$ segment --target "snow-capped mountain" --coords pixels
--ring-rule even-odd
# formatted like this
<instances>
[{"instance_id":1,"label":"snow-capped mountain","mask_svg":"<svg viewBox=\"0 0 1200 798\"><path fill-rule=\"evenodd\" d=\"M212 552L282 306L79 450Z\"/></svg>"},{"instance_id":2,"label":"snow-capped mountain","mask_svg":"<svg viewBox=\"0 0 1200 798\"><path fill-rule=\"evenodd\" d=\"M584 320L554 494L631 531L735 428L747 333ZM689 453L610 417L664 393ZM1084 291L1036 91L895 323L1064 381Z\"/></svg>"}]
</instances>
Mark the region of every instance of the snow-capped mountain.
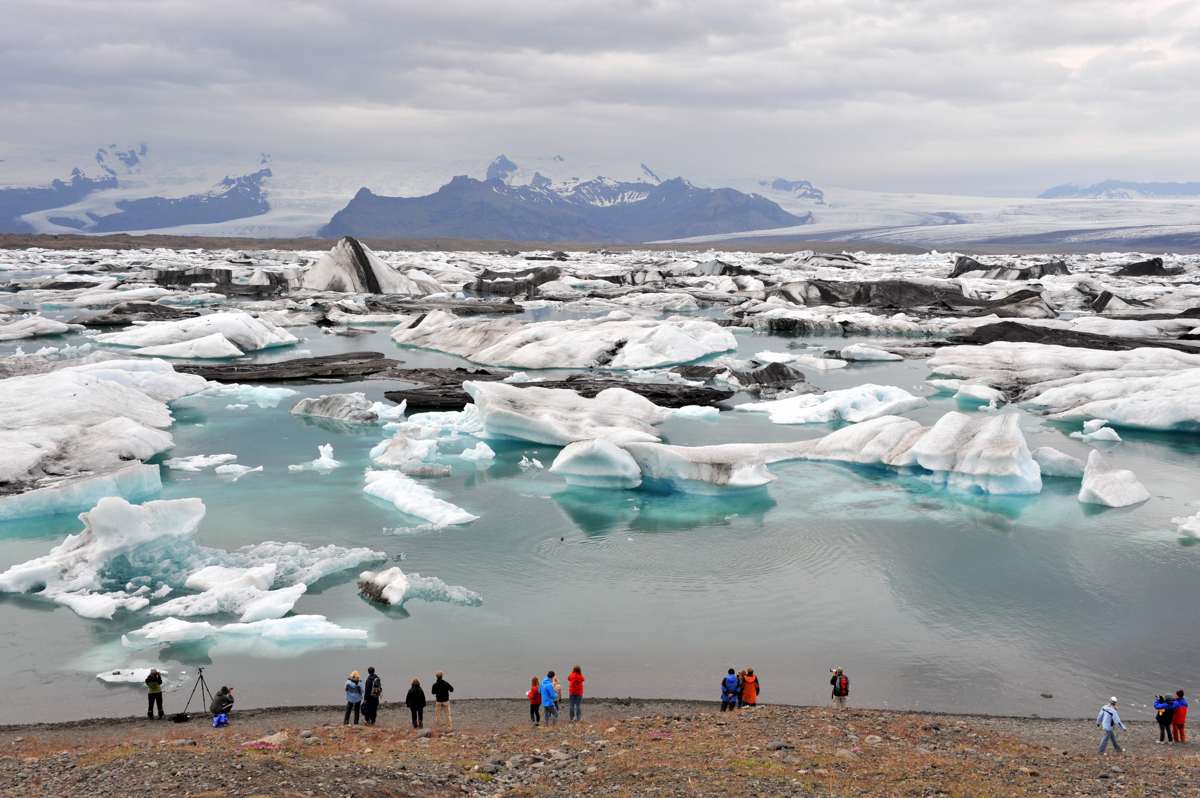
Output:
<instances>
[{"instance_id":1,"label":"snow-capped mountain","mask_svg":"<svg viewBox=\"0 0 1200 798\"><path fill-rule=\"evenodd\" d=\"M602 175L584 178L565 167L566 160L557 156L545 164L523 168L503 154L488 165L483 181L461 174L430 195L415 197L383 197L364 188L319 231L324 236L352 235L382 238L448 237L471 239L557 241L638 242L685 236L720 234L806 224L812 216L791 214L762 196L725 188L701 188L681 178L663 180L643 163L637 176L625 179Z\"/></svg>"},{"instance_id":2,"label":"snow-capped mountain","mask_svg":"<svg viewBox=\"0 0 1200 798\"><path fill-rule=\"evenodd\" d=\"M1108 180L1087 186L1072 184L1064 184L1052 187L1038 196L1044 199L1106 199L1110 200L1200 198L1200 182L1142 182L1115 180Z\"/></svg>"}]
</instances>

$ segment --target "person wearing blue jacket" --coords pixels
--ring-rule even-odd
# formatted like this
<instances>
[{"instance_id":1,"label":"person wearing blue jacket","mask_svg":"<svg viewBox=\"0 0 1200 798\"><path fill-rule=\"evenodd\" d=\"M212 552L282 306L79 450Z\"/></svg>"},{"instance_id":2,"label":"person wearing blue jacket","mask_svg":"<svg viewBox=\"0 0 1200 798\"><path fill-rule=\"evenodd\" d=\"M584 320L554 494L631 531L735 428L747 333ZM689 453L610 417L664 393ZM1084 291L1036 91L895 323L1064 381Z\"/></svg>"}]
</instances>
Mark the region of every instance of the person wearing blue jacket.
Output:
<instances>
[{"instance_id":1,"label":"person wearing blue jacket","mask_svg":"<svg viewBox=\"0 0 1200 798\"><path fill-rule=\"evenodd\" d=\"M734 669L730 668L726 676L722 679L721 686L721 711L735 711L737 707L737 703L740 693L738 678Z\"/></svg>"},{"instance_id":2,"label":"person wearing blue jacket","mask_svg":"<svg viewBox=\"0 0 1200 798\"><path fill-rule=\"evenodd\" d=\"M549 726L556 723L558 715L558 704L559 698L558 693L554 686L554 681L555 672L551 669L541 683L540 688L542 706L545 724Z\"/></svg>"},{"instance_id":3,"label":"person wearing blue jacket","mask_svg":"<svg viewBox=\"0 0 1200 798\"><path fill-rule=\"evenodd\" d=\"M1118 725L1122 730L1127 730L1121 719L1117 710L1117 697L1110 697L1109 703L1102 707L1096 719L1097 726L1103 729L1105 733L1097 753L1104 754L1110 741L1115 749L1119 754L1122 750L1115 735L1115 729Z\"/></svg>"},{"instance_id":4,"label":"person wearing blue jacket","mask_svg":"<svg viewBox=\"0 0 1200 798\"><path fill-rule=\"evenodd\" d=\"M345 684L346 707L344 717L344 725L350 725L352 713L354 726L359 724L361 706L363 698L363 688L359 671L352 671Z\"/></svg>"}]
</instances>

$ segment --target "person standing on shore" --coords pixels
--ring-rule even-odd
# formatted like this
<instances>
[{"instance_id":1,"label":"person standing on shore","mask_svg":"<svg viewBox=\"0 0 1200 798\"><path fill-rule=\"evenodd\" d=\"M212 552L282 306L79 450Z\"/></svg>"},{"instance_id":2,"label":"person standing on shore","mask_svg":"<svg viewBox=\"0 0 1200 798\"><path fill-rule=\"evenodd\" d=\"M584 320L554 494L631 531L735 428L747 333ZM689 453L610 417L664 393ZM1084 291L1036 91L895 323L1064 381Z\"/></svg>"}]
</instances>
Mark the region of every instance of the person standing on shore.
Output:
<instances>
[{"instance_id":1,"label":"person standing on shore","mask_svg":"<svg viewBox=\"0 0 1200 798\"><path fill-rule=\"evenodd\" d=\"M739 683L739 678L733 668L729 668L727 675L721 680L721 711L723 712L736 710L740 694Z\"/></svg>"},{"instance_id":2,"label":"person standing on shore","mask_svg":"<svg viewBox=\"0 0 1200 798\"><path fill-rule=\"evenodd\" d=\"M1104 754L1110 741L1115 751L1121 754L1122 750L1115 735L1115 729L1118 725L1122 730L1127 730L1122 721L1117 710L1117 697L1110 697L1109 703L1102 707L1096 719L1097 726L1101 727L1105 733L1098 750L1098 754Z\"/></svg>"},{"instance_id":3,"label":"person standing on shore","mask_svg":"<svg viewBox=\"0 0 1200 798\"><path fill-rule=\"evenodd\" d=\"M762 688L761 682L754 672L754 668L747 668L743 680L742 693L741 697L743 706L747 706L752 708L756 706L758 697Z\"/></svg>"},{"instance_id":4,"label":"person standing on shore","mask_svg":"<svg viewBox=\"0 0 1200 798\"><path fill-rule=\"evenodd\" d=\"M538 678L534 675L531 679L531 686L526 696L530 703L529 709L531 722L536 727L540 725L540 716L541 698Z\"/></svg>"},{"instance_id":5,"label":"person standing on shore","mask_svg":"<svg viewBox=\"0 0 1200 798\"><path fill-rule=\"evenodd\" d=\"M834 707L844 708L849 694L849 680L842 667L835 667L832 671L830 682L832 689L832 699Z\"/></svg>"},{"instance_id":6,"label":"person standing on shore","mask_svg":"<svg viewBox=\"0 0 1200 798\"><path fill-rule=\"evenodd\" d=\"M737 672L737 698L736 707L739 709L745 706L743 699L746 671L744 669Z\"/></svg>"},{"instance_id":7,"label":"person standing on shore","mask_svg":"<svg viewBox=\"0 0 1200 798\"><path fill-rule=\"evenodd\" d=\"M453 726L450 703L450 695L454 690L453 686L445 680L443 672L439 671L435 674L435 681L430 689L435 699L434 724L436 728L442 728L443 721L447 730L452 730Z\"/></svg>"},{"instance_id":8,"label":"person standing on shore","mask_svg":"<svg viewBox=\"0 0 1200 798\"><path fill-rule=\"evenodd\" d=\"M361 706L363 698L363 688L358 671L351 671L345 685L346 706L343 725L350 725L352 711L354 726L359 724Z\"/></svg>"},{"instance_id":9,"label":"person standing on shore","mask_svg":"<svg viewBox=\"0 0 1200 798\"><path fill-rule=\"evenodd\" d=\"M382 691L381 679L376 673L374 667L368 667L368 675L365 682L362 710L364 722L368 725L375 725Z\"/></svg>"},{"instance_id":10,"label":"person standing on shore","mask_svg":"<svg viewBox=\"0 0 1200 798\"><path fill-rule=\"evenodd\" d=\"M228 686L222 686L213 698L210 704L210 715L215 716L224 715L227 717L231 713L234 703L233 688Z\"/></svg>"},{"instance_id":11,"label":"person standing on shore","mask_svg":"<svg viewBox=\"0 0 1200 798\"><path fill-rule=\"evenodd\" d=\"M555 725L558 717L558 693L554 686L555 673L552 669L542 681L539 688L544 719L547 726Z\"/></svg>"},{"instance_id":12,"label":"person standing on shore","mask_svg":"<svg viewBox=\"0 0 1200 798\"><path fill-rule=\"evenodd\" d=\"M555 675L552 680L556 698L555 702L556 714L560 707L562 694L562 688L559 679Z\"/></svg>"},{"instance_id":13,"label":"person standing on shore","mask_svg":"<svg viewBox=\"0 0 1200 798\"><path fill-rule=\"evenodd\" d=\"M421 686L418 678L414 678L408 691L406 696L405 703L410 711L413 729L423 728L423 712L427 702L425 694Z\"/></svg>"},{"instance_id":14,"label":"person standing on shore","mask_svg":"<svg viewBox=\"0 0 1200 798\"><path fill-rule=\"evenodd\" d=\"M585 678L579 665L575 665L568 677L569 707L569 721L576 722L581 720L581 706L584 694L584 686Z\"/></svg>"},{"instance_id":15,"label":"person standing on shore","mask_svg":"<svg viewBox=\"0 0 1200 798\"><path fill-rule=\"evenodd\" d=\"M1181 689L1176 692L1174 701L1171 721L1173 737L1175 742L1182 744L1187 742L1185 727L1188 709L1188 703L1185 697L1184 691Z\"/></svg>"},{"instance_id":16,"label":"person standing on shore","mask_svg":"<svg viewBox=\"0 0 1200 798\"><path fill-rule=\"evenodd\" d=\"M147 691L148 702L147 717L153 719L155 707L157 707L157 716L160 720L164 718L162 687L163 681L160 672L156 669L151 669L145 680Z\"/></svg>"},{"instance_id":17,"label":"person standing on shore","mask_svg":"<svg viewBox=\"0 0 1200 798\"><path fill-rule=\"evenodd\" d=\"M1159 744L1174 742L1172 726L1172 721L1174 706L1174 700L1159 694L1154 703L1154 707L1156 711L1156 718L1160 731Z\"/></svg>"}]
</instances>

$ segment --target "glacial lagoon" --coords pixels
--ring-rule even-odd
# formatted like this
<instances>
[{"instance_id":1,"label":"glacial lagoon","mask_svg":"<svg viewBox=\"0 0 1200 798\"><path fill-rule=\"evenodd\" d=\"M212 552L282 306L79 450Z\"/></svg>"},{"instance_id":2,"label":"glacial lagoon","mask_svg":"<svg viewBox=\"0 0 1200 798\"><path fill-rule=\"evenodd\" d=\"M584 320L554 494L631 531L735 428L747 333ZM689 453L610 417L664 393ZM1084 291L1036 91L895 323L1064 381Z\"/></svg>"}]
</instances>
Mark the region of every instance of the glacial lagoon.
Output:
<instances>
[{"instance_id":1,"label":"glacial lagoon","mask_svg":"<svg viewBox=\"0 0 1200 798\"><path fill-rule=\"evenodd\" d=\"M574 488L546 470L560 449L516 440L487 440L496 458L475 463L457 456L477 439L443 440L434 462L451 466L450 476L424 481L441 498L479 517L469 524L435 528L362 491L370 450L389 435L378 425L348 425L292 415L289 407L303 397L359 391L378 401L393 383L369 379L351 383L287 385L297 393L269 407L221 394L196 394L172 403L174 448L150 460L225 452L264 470L238 478L163 468L160 499L201 498L207 511L195 539L203 546L229 550L269 540L373 549L388 559L369 568L397 567L481 594L476 606L414 596L401 607L380 607L359 596L355 568L312 583L293 609L367 632L366 641L293 642L285 640L219 638L132 649L121 638L149 621L144 612L91 620L32 595L0 595L0 677L8 687L0 723L137 713L144 705L137 685L106 684L97 673L159 664L168 675L167 711L181 710L197 666L205 666L210 683L236 685L239 707L338 702L345 672L375 665L392 700L409 679L445 669L459 697L521 696L532 674L582 664L591 695L717 699L719 678L728 666L756 668L768 702L813 703L827 700L829 666L847 667L857 705L1065 717L1086 714L1102 696L1120 695L1134 718L1148 718L1147 702L1168 688L1194 688L1200 654L1200 550L1171 520L1200 512L1200 434L1121 430L1122 442L1105 448L1142 479L1153 499L1131 508L1111 509L1078 502L1079 480L1046 477L1038 494L997 496L950 490L916 474L829 462L775 462L769 486L707 494ZM927 384L928 361L914 358L896 362L858 362L832 371L805 370L809 383L828 390L869 383L902 387L929 403L904 415L930 425L948 411L1017 413L1030 449L1049 445L1085 460L1092 446L1069 437L1079 423L1052 422L1019 408L969 408ZM824 436L837 424L774 424L763 414L725 410L714 420L675 416L658 427L665 442L682 445L795 441ZM290 328L299 344L248 355L246 361L374 349L415 366L472 366L460 357L393 344L386 325L354 339L306 326ZM82 527L75 513L0 522L0 570L36 558ZM879 346L878 336L781 337L735 327L739 358L766 351L818 354L854 343ZM287 469L312 459L328 443L341 466L326 473ZM60 347L88 343L91 332L39 340ZM587 317L587 312L530 310L526 318ZM17 340L0 344L0 356L36 346Z\"/></svg>"}]
</instances>

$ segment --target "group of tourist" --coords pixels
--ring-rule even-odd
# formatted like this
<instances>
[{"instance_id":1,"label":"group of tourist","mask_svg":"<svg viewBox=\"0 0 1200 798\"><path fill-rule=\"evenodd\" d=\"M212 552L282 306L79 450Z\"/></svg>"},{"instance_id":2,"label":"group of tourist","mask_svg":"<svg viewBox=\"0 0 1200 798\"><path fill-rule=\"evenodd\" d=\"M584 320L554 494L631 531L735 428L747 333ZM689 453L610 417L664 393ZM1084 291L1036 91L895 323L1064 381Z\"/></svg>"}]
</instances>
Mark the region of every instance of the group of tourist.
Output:
<instances>
[{"instance_id":1,"label":"group of tourist","mask_svg":"<svg viewBox=\"0 0 1200 798\"><path fill-rule=\"evenodd\" d=\"M554 670L550 670L540 681L537 676L531 677L531 684L526 696L529 701L530 722L535 726L539 726L544 718L546 725L551 726L557 723L562 695L561 685ZM569 722L581 721L585 678L579 665L575 665L567 678L568 686Z\"/></svg>"},{"instance_id":2,"label":"group of tourist","mask_svg":"<svg viewBox=\"0 0 1200 798\"><path fill-rule=\"evenodd\" d=\"M345 685L346 706L342 725L359 725L360 712L365 725L376 725L379 705L383 690L381 678L376 674L374 667L369 667L365 684L361 679L358 671L351 671ZM452 730L453 724L450 702L450 695L455 689L444 677L444 672L438 671L429 690L434 698L434 725L444 730ZM426 694L419 678L414 677L405 698L405 704L410 711L412 727L417 729L424 728L424 710L428 703Z\"/></svg>"},{"instance_id":3,"label":"group of tourist","mask_svg":"<svg viewBox=\"0 0 1200 798\"><path fill-rule=\"evenodd\" d=\"M1163 695L1157 696L1154 705L1160 732L1158 743L1186 744L1186 721L1188 706L1184 691L1180 689L1171 697ZM1111 742L1114 751L1119 753L1123 751L1117 740L1116 729L1127 730L1119 715L1118 700L1114 695L1100 710L1096 719L1096 725L1103 730L1104 734L1097 752L1103 755Z\"/></svg>"},{"instance_id":4,"label":"group of tourist","mask_svg":"<svg viewBox=\"0 0 1200 798\"><path fill-rule=\"evenodd\" d=\"M732 711L740 708L756 706L758 697L762 690L762 684L760 679L755 673L753 668L747 668L741 671L736 671L731 667L721 682L721 712Z\"/></svg>"}]
</instances>

